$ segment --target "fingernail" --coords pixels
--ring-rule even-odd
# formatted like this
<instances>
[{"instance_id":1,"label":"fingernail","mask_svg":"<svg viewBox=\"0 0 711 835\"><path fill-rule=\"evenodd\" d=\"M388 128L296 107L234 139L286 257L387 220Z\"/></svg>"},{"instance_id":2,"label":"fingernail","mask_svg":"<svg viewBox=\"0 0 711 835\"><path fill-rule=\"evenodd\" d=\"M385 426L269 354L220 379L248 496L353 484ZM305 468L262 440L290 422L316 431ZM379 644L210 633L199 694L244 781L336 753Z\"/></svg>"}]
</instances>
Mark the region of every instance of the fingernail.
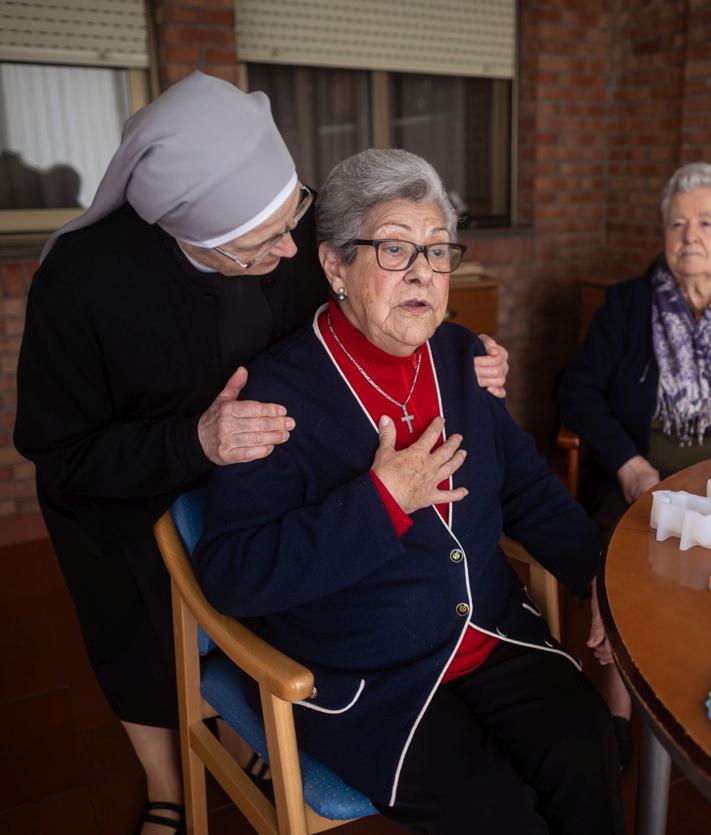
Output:
<instances>
[{"instance_id":1,"label":"fingernail","mask_svg":"<svg viewBox=\"0 0 711 835\"><path fill-rule=\"evenodd\" d=\"M382 415L380 419L380 426L382 427L386 427L390 425L391 423L390 417L386 415Z\"/></svg>"},{"instance_id":2,"label":"fingernail","mask_svg":"<svg viewBox=\"0 0 711 835\"><path fill-rule=\"evenodd\" d=\"M285 407L281 406L277 406L277 416L283 416L287 414L287 411Z\"/></svg>"},{"instance_id":3,"label":"fingernail","mask_svg":"<svg viewBox=\"0 0 711 835\"><path fill-rule=\"evenodd\" d=\"M295 427L295 423L294 419L289 417L285 421L285 427L287 430L291 430Z\"/></svg>"}]
</instances>

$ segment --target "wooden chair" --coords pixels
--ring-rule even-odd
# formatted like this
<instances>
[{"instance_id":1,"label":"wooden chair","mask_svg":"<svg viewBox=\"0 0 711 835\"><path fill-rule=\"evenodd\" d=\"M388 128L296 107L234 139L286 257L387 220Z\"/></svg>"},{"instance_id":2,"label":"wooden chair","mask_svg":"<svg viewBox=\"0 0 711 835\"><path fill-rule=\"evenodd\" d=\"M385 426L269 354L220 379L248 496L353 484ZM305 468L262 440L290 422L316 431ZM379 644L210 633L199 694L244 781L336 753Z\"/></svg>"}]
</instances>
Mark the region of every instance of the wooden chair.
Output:
<instances>
[{"instance_id":1,"label":"wooden chair","mask_svg":"<svg viewBox=\"0 0 711 835\"><path fill-rule=\"evenodd\" d=\"M543 613L553 636L560 642L562 633L562 625L560 599L560 593L557 580L530 555L521 544L503 535L500 542L502 549L509 559L526 564L529 572L529 583L528 590L532 599ZM580 460L581 441L578 435L561 425L557 438L557 446L566 451L566 472L564 482L573 498L577 498Z\"/></svg>"},{"instance_id":2,"label":"wooden chair","mask_svg":"<svg viewBox=\"0 0 711 835\"><path fill-rule=\"evenodd\" d=\"M561 424L557 437L557 446L566 452L566 473L565 484L571 495L576 500L578 496L578 492L581 448L581 440L579 435Z\"/></svg>"},{"instance_id":3,"label":"wooden chair","mask_svg":"<svg viewBox=\"0 0 711 835\"><path fill-rule=\"evenodd\" d=\"M155 536L171 578L179 707L181 750L188 835L204 835L208 832L205 768L209 769L259 835L306 835L342 825L355 818L378 814L368 799L350 787L323 765L298 750L291 704L310 696L315 683L311 671L275 649L233 618L223 616L211 607L197 585L187 554L195 545L203 528L202 496L199 490L181 496L154 526ZM276 803L272 805L241 769L203 720L218 713L257 752L270 764ZM250 676L259 686L263 723L245 698L242 674ZM222 651L199 655L215 646Z\"/></svg>"},{"instance_id":4,"label":"wooden chair","mask_svg":"<svg viewBox=\"0 0 711 835\"><path fill-rule=\"evenodd\" d=\"M509 560L527 565L529 576L529 582L527 588L530 597L543 614L551 633L557 640L561 642L562 626L558 580L534 559L520 543L503 535L499 544Z\"/></svg>"}]
</instances>

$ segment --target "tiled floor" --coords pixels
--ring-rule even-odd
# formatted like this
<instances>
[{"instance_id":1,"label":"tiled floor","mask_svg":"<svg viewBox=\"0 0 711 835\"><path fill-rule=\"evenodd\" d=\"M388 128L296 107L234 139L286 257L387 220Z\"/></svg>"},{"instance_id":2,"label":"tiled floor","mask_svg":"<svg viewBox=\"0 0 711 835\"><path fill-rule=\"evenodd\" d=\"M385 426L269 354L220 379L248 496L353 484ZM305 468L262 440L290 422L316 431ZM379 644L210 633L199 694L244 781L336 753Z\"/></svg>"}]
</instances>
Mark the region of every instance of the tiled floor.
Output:
<instances>
[{"instance_id":1,"label":"tiled floor","mask_svg":"<svg viewBox=\"0 0 711 835\"><path fill-rule=\"evenodd\" d=\"M74 611L48 541L0 547L0 834L5 835L132 835L145 793L140 768L120 724L112 715L94 681L86 659ZM711 831L711 805L705 802L687 780L676 775L672 786L668 835L709 835ZM211 835L252 835L252 830L216 786L211 787ZM566 607L569 638L579 653L584 642L587 613L586 605L570 601ZM399 831L379 817L350 824L339 831L347 835L392 835ZM631 831L635 770L624 783Z\"/></svg>"}]
</instances>

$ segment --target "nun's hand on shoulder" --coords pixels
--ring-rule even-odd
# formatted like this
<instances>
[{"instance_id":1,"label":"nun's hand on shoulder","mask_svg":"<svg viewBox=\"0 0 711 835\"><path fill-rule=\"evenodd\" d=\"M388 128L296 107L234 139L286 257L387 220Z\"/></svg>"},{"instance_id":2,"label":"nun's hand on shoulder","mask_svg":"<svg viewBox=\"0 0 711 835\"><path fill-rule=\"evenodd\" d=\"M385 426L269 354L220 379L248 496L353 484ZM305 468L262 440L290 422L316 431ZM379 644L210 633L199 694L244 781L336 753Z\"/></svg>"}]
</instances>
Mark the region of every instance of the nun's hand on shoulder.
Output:
<instances>
[{"instance_id":1,"label":"nun's hand on shoulder","mask_svg":"<svg viewBox=\"0 0 711 835\"><path fill-rule=\"evenodd\" d=\"M222 465L251 461L268 456L276 445L286 441L295 425L293 418L289 417L284 406L253 401L241 401L237 399L247 380L247 370L241 366L228 381L225 387L198 421L198 438L206 457L215 464Z\"/></svg>"},{"instance_id":2,"label":"nun's hand on shoulder","mask_svg":"<svg viewBox=\"0 0 711 835\"><path fill-rule=\"evenodd\" d=\"M493 395L502 399L506 396L505 386L509 368L508 360L509 356L508 351L491 337L485 334L478 334L487 352L486 356L476 356L474 360L474 368L477 379L480 386L487 389Z\"/></svg>"}]
</instances>

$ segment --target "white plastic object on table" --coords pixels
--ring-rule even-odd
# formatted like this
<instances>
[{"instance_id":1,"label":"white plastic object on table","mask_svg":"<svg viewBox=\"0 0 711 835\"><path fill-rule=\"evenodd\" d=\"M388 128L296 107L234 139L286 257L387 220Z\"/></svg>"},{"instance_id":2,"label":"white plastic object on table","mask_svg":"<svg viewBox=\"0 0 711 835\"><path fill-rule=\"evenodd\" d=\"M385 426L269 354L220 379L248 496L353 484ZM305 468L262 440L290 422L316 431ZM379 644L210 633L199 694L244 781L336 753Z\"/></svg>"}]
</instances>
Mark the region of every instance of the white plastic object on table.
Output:
<instances>
[{"instance_id":1,"label":"white plastic object on table","mask_svg":"<svg viewBox=\"0 0 711 835\"><path fill-rule=\"evenodd\" d=\"M653 500L650 523L651 527L657 531L656 536L657 541L662 541L672 536L680 537L679 549L683 551L695 546L711 548L711 479L707 481L706 497L682 491L658 490L653 492Z\"/></svg>"}]
</instances>

